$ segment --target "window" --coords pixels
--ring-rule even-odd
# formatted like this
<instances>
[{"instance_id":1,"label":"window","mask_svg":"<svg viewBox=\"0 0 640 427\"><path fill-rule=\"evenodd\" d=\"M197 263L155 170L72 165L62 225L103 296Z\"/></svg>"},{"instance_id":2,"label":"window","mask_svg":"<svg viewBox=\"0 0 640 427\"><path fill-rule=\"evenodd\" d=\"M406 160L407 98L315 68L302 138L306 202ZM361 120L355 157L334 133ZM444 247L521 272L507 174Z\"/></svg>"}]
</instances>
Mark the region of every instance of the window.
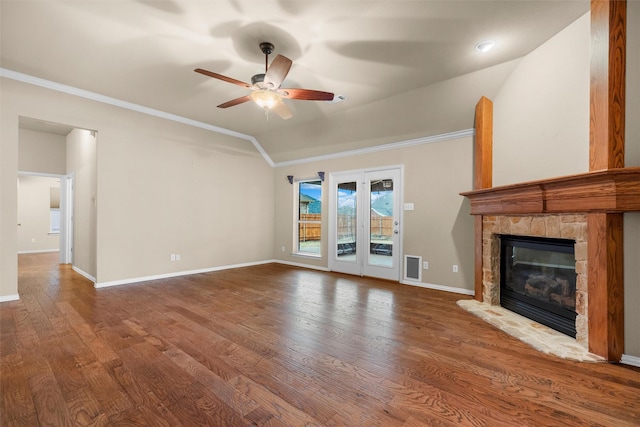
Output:
<instances>
[{"instance_id":1,"label":"window","mask_svg":"<svg viewBox=\"0 0 640 427\"><path fill-rule=\"evenodd\" d=\"M318 180L302 181L297 183L296 234L296 252L301 254L320 257L321 251L322 194L322 181Z\"/></svg>"},{"instance_id":2,"label":"window","mask_svg":"<svg viewBox=\"0 0 640 427\"><path fill-rule=\"evenodd\" d=\"M50 227L49 234L60 234L60 187L50 187Z\"/></svg>"},{"instance_id":3,"label":"window","mask_svg":"<svg viewBox=\"0 0 640 427\"><path fill-rule=\"evenodd\" d=\"M50 210L50 228L49 233L53 234L57 234L60 233L60 209L52 208Z\"/></svg>"}]
</instances>

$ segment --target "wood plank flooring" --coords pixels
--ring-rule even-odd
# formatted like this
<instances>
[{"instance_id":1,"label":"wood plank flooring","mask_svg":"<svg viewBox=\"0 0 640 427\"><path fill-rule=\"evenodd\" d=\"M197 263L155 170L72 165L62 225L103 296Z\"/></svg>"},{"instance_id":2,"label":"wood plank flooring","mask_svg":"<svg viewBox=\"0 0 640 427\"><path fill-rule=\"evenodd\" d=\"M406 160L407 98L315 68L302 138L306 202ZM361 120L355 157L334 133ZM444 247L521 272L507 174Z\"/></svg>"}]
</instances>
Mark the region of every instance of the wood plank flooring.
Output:
<instances>
[{"instance_id":1,"label":"wood plank flooring","mask_svg":"<svg viewBox=\"0 0 640 427\"><path fill-rule=\"evenodd\" d=\"M0 304L0 426L144 426L454 426L640 426L640 369L620 365L579 363L541 354L456 306L457 295L377 280L315 271L274 264L99 289L67 267L57 266L57 253L19 256L19 301Z\"/></svg>"}]
</instances>

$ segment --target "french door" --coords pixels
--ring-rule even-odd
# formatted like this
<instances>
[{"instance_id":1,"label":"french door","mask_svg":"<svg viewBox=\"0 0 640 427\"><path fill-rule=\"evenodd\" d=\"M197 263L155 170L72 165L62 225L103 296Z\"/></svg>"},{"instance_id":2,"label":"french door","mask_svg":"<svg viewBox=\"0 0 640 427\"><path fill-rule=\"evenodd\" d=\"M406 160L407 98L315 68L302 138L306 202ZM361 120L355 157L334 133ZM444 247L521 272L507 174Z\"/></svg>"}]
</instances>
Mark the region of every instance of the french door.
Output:
<instances>
[{"instance_id":1,"label":"french door","mask_svg":"<svg viewBox=\"0 0 640 427\"><path fill-rule=\"evenodd\" d=\"M400 186L400 168L383 170L337 173L330 174L329 233L329 270L350 274L396 280L400 279L401 235Z\"/></svg>"}]
</instances>

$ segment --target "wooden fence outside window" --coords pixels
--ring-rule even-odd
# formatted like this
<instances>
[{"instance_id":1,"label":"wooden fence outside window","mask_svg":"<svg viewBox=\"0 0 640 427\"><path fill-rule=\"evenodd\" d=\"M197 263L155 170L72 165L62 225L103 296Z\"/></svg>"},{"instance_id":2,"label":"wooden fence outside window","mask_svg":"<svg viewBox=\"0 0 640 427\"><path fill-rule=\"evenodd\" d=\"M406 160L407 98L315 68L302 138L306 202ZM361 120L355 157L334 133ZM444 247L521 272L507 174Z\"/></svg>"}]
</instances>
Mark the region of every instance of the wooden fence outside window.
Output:
<instances>
[{"instance_id":1,"label":"wooden fence outside window","mask_svg":"<svg viewBox=\"0 0 640 427\"><path fill-rule=\"evenodd\" d=\"M300 214L300 221L319 221L317 222L299 222L299 241L317 241L321 239L321 214ZM371 216L371 233L372 237L384 240L390 239L393 235L393 217L386 217L375 214ZM337 235L343 238L347 238L352 235L355 240L356 232L355 219L350 215L338 215L337 222Z\"/></svg>"}]
</instances>

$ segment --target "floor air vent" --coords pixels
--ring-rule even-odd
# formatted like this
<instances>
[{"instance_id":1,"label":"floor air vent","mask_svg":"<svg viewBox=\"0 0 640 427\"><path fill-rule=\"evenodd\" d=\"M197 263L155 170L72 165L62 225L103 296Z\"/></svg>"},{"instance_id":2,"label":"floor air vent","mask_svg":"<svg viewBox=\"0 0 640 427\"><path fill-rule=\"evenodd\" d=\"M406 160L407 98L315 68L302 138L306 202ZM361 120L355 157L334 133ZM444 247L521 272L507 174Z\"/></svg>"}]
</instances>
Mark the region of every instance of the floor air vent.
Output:
<instances>
[{"instance_id":1,"label":"floor air vent","mask_svg":"<svg viewBox=\"0 0 640 427\"><path fill-rule=\"evenodd\" d=\"M404 279L421 281L421 271L422 257L418 256L405 255L404 272Z\"/></svg>"}]
</instances>

